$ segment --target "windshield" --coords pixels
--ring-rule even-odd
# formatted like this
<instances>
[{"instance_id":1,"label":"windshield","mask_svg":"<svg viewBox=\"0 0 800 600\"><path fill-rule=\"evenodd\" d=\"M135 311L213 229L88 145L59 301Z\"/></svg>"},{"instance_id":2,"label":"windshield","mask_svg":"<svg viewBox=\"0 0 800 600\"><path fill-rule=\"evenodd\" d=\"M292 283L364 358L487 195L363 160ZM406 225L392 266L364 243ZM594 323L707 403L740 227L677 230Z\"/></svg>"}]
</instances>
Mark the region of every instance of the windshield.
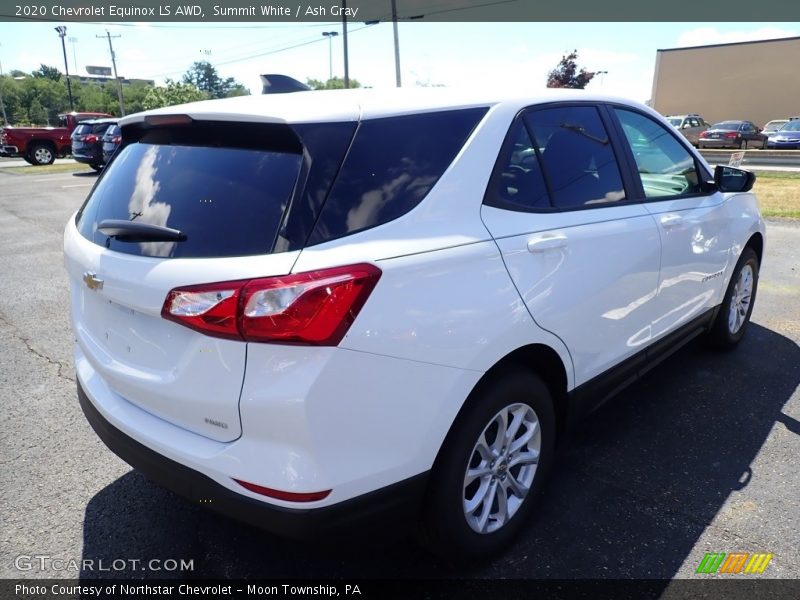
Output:
<instances>
[{"instance_id":1,"label":"windshield","mask_svg":"<svg viewBox=\"0 0 800 600\"><path fill-rule=\"evenodd\" d=\"M720 122L713 125L712 129L728 130L733 131L738 130L742 122L736 121L727 121L725 122Z\"/></svg>"},{"instance_id":2,"label":"windshield","mask_svg":"<svg viewBox=\"0 0 800 600\"><path fill-rule=\"evenodd\" d=\"M800 120L796 120L788 122L780 128L779 132L787 132L800 131Z\"/></svg>"},{"instance_id":3,"label":"windshield","mask_svg":"<svg viewBox=\"0 0 800 600\"><path fill-rule=\"evenodd\" d=\"M668 119L669 123L675 127L679 127L682 123L682 119L680 118L672 118Z\"/></svg>"},{"instance_id":4,"label":"windshield","mask_svg":"<svg viewBox=\"0 0 800 600\"><path fill-rule=\"evenodd\" d=\"M787 121L777 120L779 121L772 121L766 124L763 130L765 132L777 131L784 125L789 122Z\"/></svg>"}]
</instances>

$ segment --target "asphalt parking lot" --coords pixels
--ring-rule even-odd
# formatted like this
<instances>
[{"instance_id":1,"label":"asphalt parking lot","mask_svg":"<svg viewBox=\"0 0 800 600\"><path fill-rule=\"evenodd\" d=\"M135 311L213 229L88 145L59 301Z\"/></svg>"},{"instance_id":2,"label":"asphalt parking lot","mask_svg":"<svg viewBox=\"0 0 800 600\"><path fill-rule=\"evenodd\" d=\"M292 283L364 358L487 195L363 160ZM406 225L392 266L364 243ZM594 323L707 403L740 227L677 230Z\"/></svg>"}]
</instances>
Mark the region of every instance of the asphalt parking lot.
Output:
<instances>
[{"instance_id":1,"label":"asphalt parking lot","mask_svg":"<svg viewBox=\"0 0 800 600\"><path fill-rule=\"evenodd\" d=\"M559 458L540 510L517 544L505 555L486 565L458 570L438 562L410 541L372 537L319 544L300 544L275 538L198 508L148 482L107 450L86 423L76 401L66 280L61 254L62 226L82 202L96 177L95 173L23 175L0 170L0 412L0 577L162 577L325 578L329 577L630 578L692 577L705 552L766 552L775 554L763 577L800 579L800 390L800 223L769 222L766 256L752 326L738 350L719 355L694 342L605 407L572 436ZM94 571L18 570L16 557L38 554L68 560L193 560L192 572L122 570L100 573Z\"/></svg>"}]
</instances>

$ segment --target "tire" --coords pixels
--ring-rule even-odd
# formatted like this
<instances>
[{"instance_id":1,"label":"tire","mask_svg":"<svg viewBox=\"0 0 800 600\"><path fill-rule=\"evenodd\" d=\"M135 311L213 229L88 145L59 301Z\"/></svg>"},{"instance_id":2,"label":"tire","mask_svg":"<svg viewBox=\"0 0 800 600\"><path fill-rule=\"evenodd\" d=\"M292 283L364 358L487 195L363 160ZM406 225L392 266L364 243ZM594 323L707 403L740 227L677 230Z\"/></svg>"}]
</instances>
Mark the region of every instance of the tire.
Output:
<instances>
[{"instance_id":1,"label":"tire","mask_svg":"<svg viewBox=\"0 0 800 600\"><path fill-rule=\"evenodd\" d=\"M55 159L55 152L49 145L40 143L32 146L28 154L33 164L39 166L48 165L53 163Z\"/></svg>"},{"instance_id":2,"label":"tire","mask_svg":"<svg viewBox=\"0 0 800 600\"><path fill-rule=\"evenodd\" d=\"M89 165L94 171L99 172L103 169L103 165L91 164Z\"/></svg>"},{"instance_id":3,"label":"tire","mask_svg":"<svg viewBox=\"0 0 800 600\"><path fill-rule=\"evenodd\" d=\"M26 155L22 157L26 162L32 165L36 165L36 164L32 158L31 159L28 155Z\"/></svg>"},{"instance_id":4,"label":"tire","mask_svg":"<svg viewBox=\"0 0 800 600\"><path fill-rule=\"evenodd\" d=\"M762 142L761 148L762 150L766 150L767 148L767 139L764 139Z\"/></svg>"},{"instance_id":5,"label":"tire","mask_svg":"<svg viewBox=\"0 0 800 600\"><path fill-rule=\"evenodd\" d=\"M741 140L739 143L738 149L745 150L747 149L747 140Z\"/></svg>"},{"instance_id":6,"label":"tire","mask_svg":"<svg viewBox=\"0 0 800 600\"><path fill-rule=\"evenodd\" d=\"M721 349L731 349L739 343L745 334L753 308L757 292L759 267L758 257L752 248L745 248L736 265L717 316L708 333L708 340L712 346Z\"/></svg>"},{"instance_id":7,"label":"tire","mask_svg":"<svg viewBox=\"0 0 800 600\"><path fill-rule=\"evenodd\" d=\"M553 403L548 389L538 376L528 371L516 370L504 372L479 385L473 392L452 427L432 471L427 500L422 515L420 533L423 543L445 560L455 563L487 558L506 548L521 530L531 513L553 460L555 441L555 419ZM468 471L482 471L477 477ZM509 428L499 426L504 419ZM500 430L505 430L506 436L499 437Z\"/></svg>"}]
</instances>

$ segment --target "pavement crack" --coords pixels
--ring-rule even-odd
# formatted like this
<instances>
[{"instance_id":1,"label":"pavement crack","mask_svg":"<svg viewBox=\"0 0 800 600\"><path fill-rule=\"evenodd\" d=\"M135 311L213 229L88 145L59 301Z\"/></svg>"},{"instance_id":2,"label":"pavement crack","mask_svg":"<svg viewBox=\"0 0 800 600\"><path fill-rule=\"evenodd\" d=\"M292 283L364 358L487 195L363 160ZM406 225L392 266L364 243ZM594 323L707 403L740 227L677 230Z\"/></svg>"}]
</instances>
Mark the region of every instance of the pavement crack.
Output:
<instances>
[{"instance_id":1,"label":"pavement crack","mask_svg":"<svg viewBox=\"0 0 800 600\"><path fill-rule=\"evenodd\" d=\"M57 377L75 383L75 377L65 374L66 366L61 362L56 360L37 350L29 339L22 335L18 328L0 312L0 322L7 326L14 337L24 344L28 352L44 360L57 368Z\"/></svg>"}]
</instances>

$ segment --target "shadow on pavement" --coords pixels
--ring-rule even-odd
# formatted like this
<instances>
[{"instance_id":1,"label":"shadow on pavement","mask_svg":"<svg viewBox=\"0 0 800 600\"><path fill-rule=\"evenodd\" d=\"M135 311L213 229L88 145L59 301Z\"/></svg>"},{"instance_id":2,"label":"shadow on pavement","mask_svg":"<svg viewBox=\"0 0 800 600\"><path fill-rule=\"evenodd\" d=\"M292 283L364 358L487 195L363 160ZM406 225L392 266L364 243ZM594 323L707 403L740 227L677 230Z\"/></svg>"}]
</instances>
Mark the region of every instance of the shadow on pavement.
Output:
<instances>
[{"instance_id":1,"label":"shadow on pavement","mask_svg":"<svg viewBox=\"0 0 800 600\"><path fill-rule=\"evenodd\" d=\"M751 465L776 422L800 435L800 423L780 412L800 382L800 349L793 340L753 323L748 334L736 351L718 354L707 350L699 343L691 344L601 409L575 433L557 461L539 511L516 544L505 555L479 567L458 570L448 567L408 540L393 540L375 536L360 543L343 538L339 544L298 543L276 538L201 509L156 486L132 471L94 495L85 511L83 557L108 564L117 559L194 559L194 571L181 573L159 571L100 573L84 570L80 576L169 577L278 578L385 577L630 578L668 579L674 576L732 491L748 486L752 476Z\"/></svg>"}]
</instances>

